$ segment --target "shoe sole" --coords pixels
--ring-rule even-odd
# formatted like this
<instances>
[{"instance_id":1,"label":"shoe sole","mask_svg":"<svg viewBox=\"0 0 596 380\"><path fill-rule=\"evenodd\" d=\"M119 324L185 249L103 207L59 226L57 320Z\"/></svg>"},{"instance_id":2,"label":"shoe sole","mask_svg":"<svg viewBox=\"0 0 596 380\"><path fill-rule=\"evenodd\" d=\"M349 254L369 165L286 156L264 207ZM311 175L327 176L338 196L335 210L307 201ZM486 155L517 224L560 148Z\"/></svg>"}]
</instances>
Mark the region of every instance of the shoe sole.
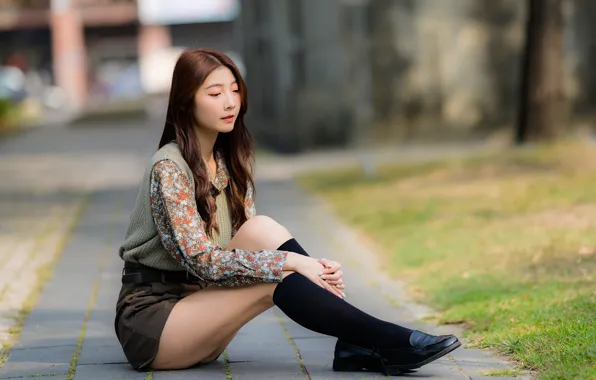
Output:
<instances>
[{"instance_id":1,"label":"shoe sole","mask_svg":"<svg viewBox=\"0 0 596 380\"><path fill-rule=\"evenodd\" d=\"M399 366L401 365L384 365L383 363L384 374L388 376L392 375L396 375L404 371L410 370L417 369L438 359L448 354L461 346L461 342L458 340L452 344L436 354L428 358L421 362L411 365Z\"/></svg>"}]
</instances>

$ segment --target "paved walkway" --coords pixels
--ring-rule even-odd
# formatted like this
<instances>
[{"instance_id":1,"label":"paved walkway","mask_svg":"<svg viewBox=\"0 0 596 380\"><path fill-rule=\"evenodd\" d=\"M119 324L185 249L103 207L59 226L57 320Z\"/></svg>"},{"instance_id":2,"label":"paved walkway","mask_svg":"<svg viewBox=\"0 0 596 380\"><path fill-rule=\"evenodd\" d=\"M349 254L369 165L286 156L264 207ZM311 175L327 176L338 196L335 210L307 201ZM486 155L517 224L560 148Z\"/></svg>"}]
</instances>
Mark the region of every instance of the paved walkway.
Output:
<instances>
[{"instance_id":1,"label":"paved walkway","mask_svg":"<svg viewBox=\"0 0 596 380\"><path fill-rule=\"evenodd\" d=\"M140 123L123 126L105 126L71 129L37 130L0 142L0 269L0 340L5 346L4 357L0 356L0 379L49 377L53 379L171 379L381 379L385 376L357 373L334 373L331 369L334 339L311 332L295 324L275 308L263 314L243 328L222 357L214 364L184 371L145 373L134 372L127 364L114 334L113 323L115 302L120 285L121 262L117 254L136 194L137 181L158 140L159 131ZM344 264L348 301L381 318L434 332L451 332L455 330L424 325L419 320L431 311L409 302L400 285L382 274L369 247L364 246L360 239L328 213L321 202L304 194L290 179L269 174L265 163L259 171L257 206L259 213L271 215L289 228L306 249L315 256L336 259ZM508 368L484 350L462 349L405 377L415 378L452 379L482 379L484 371ZM37 286L39 278L50 277L43 286ZM25 319L27 308L33 309Z\"/></svg>"}]
</instances>

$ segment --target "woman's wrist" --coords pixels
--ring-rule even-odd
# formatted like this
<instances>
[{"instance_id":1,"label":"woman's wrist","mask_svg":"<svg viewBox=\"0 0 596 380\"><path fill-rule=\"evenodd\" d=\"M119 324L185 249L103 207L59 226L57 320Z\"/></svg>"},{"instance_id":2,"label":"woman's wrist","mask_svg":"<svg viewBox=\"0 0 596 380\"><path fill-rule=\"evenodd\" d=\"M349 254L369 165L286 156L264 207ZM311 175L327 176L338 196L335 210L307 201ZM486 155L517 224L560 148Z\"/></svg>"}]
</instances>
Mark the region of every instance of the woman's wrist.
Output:
<instances>
[{"instance_id":1,"label":"woman's wrist","mask_svg":"<svg viewBox=\"0 0 596 380\"><path fill-rule=\"evenodd\" d=\"M288 271L297 271L298 267L299 267L301 262L305 257L301 255L294 252L288 252L286 258L283 268L283 270Z\"/></svg>"}]
</instances>

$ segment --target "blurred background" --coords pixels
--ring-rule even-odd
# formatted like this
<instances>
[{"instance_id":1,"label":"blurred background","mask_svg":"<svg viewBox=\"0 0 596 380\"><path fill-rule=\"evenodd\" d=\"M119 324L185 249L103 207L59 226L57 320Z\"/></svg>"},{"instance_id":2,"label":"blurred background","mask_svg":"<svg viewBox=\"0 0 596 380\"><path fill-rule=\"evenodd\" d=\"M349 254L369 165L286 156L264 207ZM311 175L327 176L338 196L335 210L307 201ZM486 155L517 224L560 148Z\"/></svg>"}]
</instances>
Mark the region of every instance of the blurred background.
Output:
<instances>
[{"instance_id":1,"label":"blurred background","mask_svg":"<svg viewBox=\"0 0 596 380\"><path fill-rule=\"evenodd\" d=\"M491 347L517 360L520 368L541 372L545 379L596 379L596 106L596 0L0 0L0 370L24 320L40 295L43 308L55 309L62 326L80 314L95 329L92 310L96 294L117 294L121 265L117 256L147 161L156 151L164 124L171 73L182 49L206 47L226 52L237 63L249 87L248 127L256 142L257 210L288 222L312 255L328 255L313 248L328 240L338 245L344 234L329 230L328 210L351 227L378 258L381 271L405 283L416 299L445 311L439 321L471 327L471 341L479 347ZM354 261L338 248L339 260L359 271L378 259L368 254ZM73 368L82 347L78 332L68 347L77 347L74 355L52 368ZM112 327L113 302L98 295L98 306ZM54 293L39 293L62 254L56 270ZM43 350L25 350L27 361L48 363ZM70 303L62 305L56 289L68 289ZM392 295L385 299L399 310L404 304ZM84 326L80 337L101 337ZM373 302L350 291L350 301ZM485 376L514 376L517 372L506 370ZM383 289L377 276L367 286ZM83 355L96 349L85 340ZM102 270L106 256L116 259Z\"/></svg>"},{"instance_id":2,"label":"blurred background","mask_svg":"<svg viewBox=\"0 0 596 380\"><path fill-rule=\"evenodd\" d=\"M260 147L276 152L293 153L323 148L341 148L353 146L382 146L412 142L488 140L521 142L579 132L592 133L595 119L596 73L589 68L596 64L596 2L589 0L148 0L0 0L0 123L5 129L28 125L67 124L101 115L135 114L161 124L172 68L182 48L211 47L228 53L240 67L249 86L249 126Z\"/></svg>"}]
</instances>

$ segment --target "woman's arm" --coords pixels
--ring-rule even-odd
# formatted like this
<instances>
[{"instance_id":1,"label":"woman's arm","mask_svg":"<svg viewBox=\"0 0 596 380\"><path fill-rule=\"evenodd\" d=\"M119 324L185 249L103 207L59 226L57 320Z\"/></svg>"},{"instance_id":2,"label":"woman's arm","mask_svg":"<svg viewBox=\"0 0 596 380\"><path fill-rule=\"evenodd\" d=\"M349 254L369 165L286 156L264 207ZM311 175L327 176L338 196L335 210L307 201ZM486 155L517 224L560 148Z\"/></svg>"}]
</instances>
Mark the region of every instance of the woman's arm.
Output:
<instances>
[{"instance_id":1,"label":"woman's arm","mask_svg":"<svg viewBox=\"0 0 596 380\"><path fill-rule=\"evenodd\" d=\"M204 228L204 224L197 210L194 192L188 179L182 170L172 160L162 160L153 166L151 181L151 205L153 217L162 242L167 251L191 273L203 279L219 285L236 286L265 282L280 282L288 253L284 251L268 250L254 252L237 249L227 251L211 242Z\"/></svg>"}]
</instances>

